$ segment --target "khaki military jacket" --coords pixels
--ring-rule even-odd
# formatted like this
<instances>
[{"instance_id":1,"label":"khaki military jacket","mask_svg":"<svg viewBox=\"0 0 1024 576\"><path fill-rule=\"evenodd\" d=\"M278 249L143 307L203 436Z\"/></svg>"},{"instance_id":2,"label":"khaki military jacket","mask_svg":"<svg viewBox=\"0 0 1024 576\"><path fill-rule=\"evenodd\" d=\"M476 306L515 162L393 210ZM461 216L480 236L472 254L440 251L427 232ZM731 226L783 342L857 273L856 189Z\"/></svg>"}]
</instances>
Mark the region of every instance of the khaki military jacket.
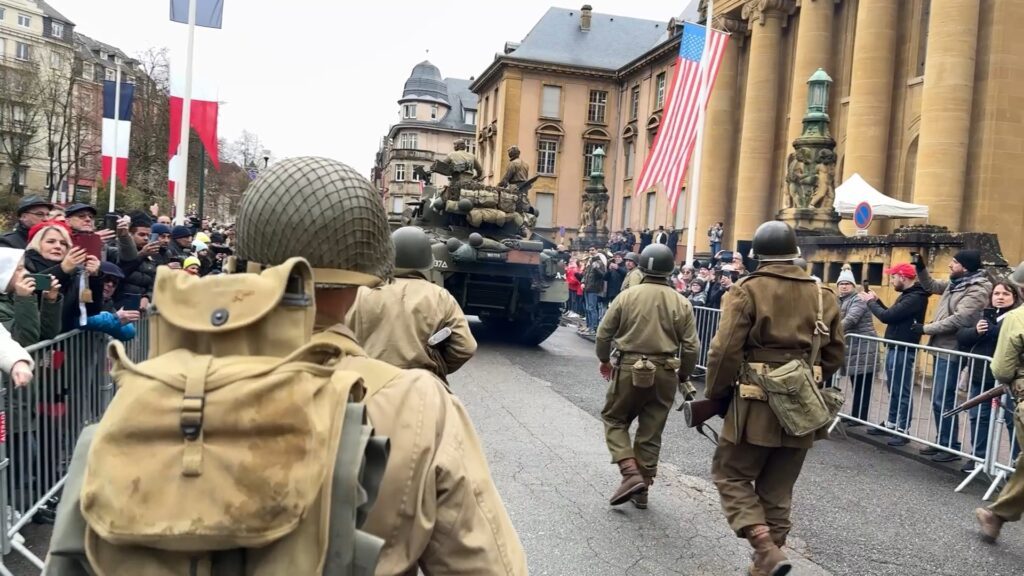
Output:
<instances>
[{"instance_id":1,"label":"khaki military jacket","mask_svg":"<svg viewBox=\"0 0 1024 576\"><path fill-rule=\"evenodd\" d=\"M674 356L681 350L680 380L688 378L694 368L699 350L695 319L690 303L658 278L652 278L616 296L599 326L596 337L596 352L600 361L609 362L613 340L619 352L650 355L651 356Z\"/></svg>"},{"instance_id":2,"label":"khaki military jacket","mask_svg":"<svg viewBox=\"0 0 1024 576\"><path fill-rule=\"evenodd\" d=\"M462 403L433 375L423 370L400 370L365 355L346 326L337 325L315 335L312 341L326 341L340 346L346 354L337 368L357 372L365 378L367 413L376 433L390 438L390 454L376 502L362 529L385 540L376 571L377 576L401 576L416 574L417 568L426 574L526 576L526 560L522 546L492 479L476 431Z\"/></svg>"},{"instance_id":3,"label":"khaki military jacket","mask_svg":"<svg viewBox=\"0 0 1024 576\"><path fill-rule=\"evenodd\" d=\"M505 174L500 183L501 185L518 184L529 180L529 168L526 162L519 157L509 163Z\"/></svg>"},{"instance_id":4,"label":"khaki military jacket","mask_svg":"<svg viewBox=\"0 0 1024 576\"><path fill-rule=\"evenodd\" d=\"M631 287L639 285L643 279L643 275L639 268L635 268L628 272L621 287L620 292L625 290Z\"/></svg>"},{"instance_id":5,"label":"khaki military jacket","mask_svg":"<svg viewBox=\"0 0 1024 576\"><path fill-rule=\"evenodd\" d=\"M732 399L722 430L721 439L733 444L739 444L741 440L757 446L807 448L813 444L814 434L798 438L787 435L767 403L755 400L744 400L734 395L734 387L744 360L757 361L770 356L778 359L780 364L790 359L810 356L816 317L819 285L802 269L792 264L770 263L734 285L723 299L721 321L709 351L706 396L712 399ZM825 383L843 365L845 349L844 338L837 299L830 289L823 287L823 321L829 328L830 334L822 339L820 349L820 363Z\"/></svg>"},{"instance_id":6,"label":"khaki military jacket","mask_svg":"<svg viewBox=\"0 0 1024 576\"><path fill-rule=\"evenodd\" d=\"M1024 307L1019 307L1004 318L991 364L991 372L998 382L1011 384L1018 380L1024 380ZM1013 392L1019 401L1024 395L1024 381L1014 387Z\"/></svg>"},{"instance_id":7,"label":"khaki military jacket","mask_svg":"<svg viewBox=\"0 0 1024 576\"><path fill-rule=\"evenodd\" d=\"M446 159L452 165L452 175L453 179L460 179L457 177L471 177L483 175L483 169L476 157L472 154L463 150L457 150L448 154Z\"/></svg>"},{"instance_id":8,"label":"khaki military jacket","mask_svg":"<svg viewBox=\"0 0 1024 576\"><path fill-rule=\"evenodd\" d=\"M355 302L345 320L345 324L352 330L368 356L404 369L419 368L430 371L443 377L456 371L474 355L477 345L464 314L454 297L444 289L423 278L410 277L396 279L392 282L377 288L360 288ZM434 348L430 348L427 344L429 338L444 327L451 328L452 336Z\"/></svg>"}]
</instances>

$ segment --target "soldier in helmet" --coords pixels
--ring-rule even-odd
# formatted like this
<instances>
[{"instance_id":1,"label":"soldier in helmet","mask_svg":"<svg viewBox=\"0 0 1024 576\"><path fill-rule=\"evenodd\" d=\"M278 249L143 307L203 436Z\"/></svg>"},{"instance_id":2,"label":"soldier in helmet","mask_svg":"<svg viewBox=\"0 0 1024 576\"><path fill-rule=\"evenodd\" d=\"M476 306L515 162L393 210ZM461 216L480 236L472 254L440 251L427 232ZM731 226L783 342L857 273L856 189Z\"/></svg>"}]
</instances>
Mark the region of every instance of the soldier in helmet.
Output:
<instances>
[{"instance_id":1,"label":"soldier in helmet","mask_svg":"<svg viewBox=\"0 0 1024 576\"><path fill-rule=\"evenodd\" d=\"M451 172L450 179L453 184L468 182L475 179L478 180L482 178L484 174L483 168L475 156L471 153L467 151L467 143L463 140L457 140L454 144L454 151L448 154L446 158L447 163L451 166Z\"/></svg>"},{"instance_id":2,"label":"soldier in helmet","mask_svg":"<svg viewBox=\"0 0 1024 576\"><path fill-rule=\"evenodd\" d=\"M713 461L712 473L726 518L737 536L747 538L754 549L752 576L787 575L792 567L781 549L791 528L790 515L792 491L815 433L797 437L786 434L761 387L737 376L748 368L760 374L799 358L821 369L808 368L819 382L827 382L843 363L844 345L837 299L793 262L800 256L793 229L781 221L763 223L754 234L751 257L760 261L759 269L733 285L724 301L720 325L709 351L706 396L710 399L731 400Z\"/></svg>"},{"instance_id":3,"label":"soldier in helmet","mask_svg":"<svg viewBox=\"0 0 1024 576\"><path fill-rule=\"evenodd\" d=\"M385 212L375 188L356 171L342 163L323 158L305 157L279 161L251 184L242 197L236 226L237 254L251 267L256 264L276 265L295 255L305 257L314 268L317 340L333 343L346 352L337 368L357 372L365 379L367 412L377 432L390 437L390 456L377 501L362 529L385 539L376 574L412 574L419 568L426 573L449 574L519 575L527 572L523 549L493 482L477 435L462 403L434 375L422 370L402 370L368 357L343 321L361 287L375 288L384 284L393 276L393 248ZM409 425L410 418L421 425Z\"/></svg>"},{"instance_id":4,"label":"soldier in helmet","mask_svg":"<svg viewBox=\"0 0 1024 576\"><path fill-rule=\"evenodd\" d=\"M374 288L360 288L357 298L345 321L369 356L401 368L421 368L432 372L443 380L473 357L477 346L463 312L454 297L446 290L426 278L433 266L431 242L422 229L410 226L400 228L391 234L395 249L396 278L387 284Z\"/></svg>"},{"instance_id":5,"label":"soldier in helmet","mask_svg":"<svg viewBox=\"0 0 1024 576\"><path fill-rule=\"evenodd\" d=\"M639 285L643 277L642 273L638 267L639 261L639 256L634 252L627 252L624 258L627 274L622 284L621 291L624 291L633 286Z\"/></svg>"},{"instance_id":6,"label":"soldier in helmet","mask_svg":"<svg viewBox=\"0 0 1024 576\"><path fill-rule=\"evenodd\" d=\"M505 174L499 184L502 187L511 185L516 186L529 180L529 168L526 162L520 158L520 148L516 145L512 145L508 151L508 156L510 161Z\"/></svg>"},{"instance_id":7,"label":"soldier in helmet","mask_svg":"<svg viewBox=\"0 0 1024 576\"><path fill-rule=\"evenodd\" d=\"M644 279L614 300L600 324L596 338L596 350L602 376L610 382L602 414L607 445L614 463L618 464L623 479L610 500L612 506L631 500L637 508L647 508L648 489L656 475L663 430L676 393L677 383L687 381L696 363L699 348L693 311L689 303L668 286L665 280L675 266L670 249L663 244L654 244L644 249L639 258ZM639 420L634 441L630 440L629 429L634 420ZM613 362L612 341L617 345Z\"/></svg>"}]
</instances>

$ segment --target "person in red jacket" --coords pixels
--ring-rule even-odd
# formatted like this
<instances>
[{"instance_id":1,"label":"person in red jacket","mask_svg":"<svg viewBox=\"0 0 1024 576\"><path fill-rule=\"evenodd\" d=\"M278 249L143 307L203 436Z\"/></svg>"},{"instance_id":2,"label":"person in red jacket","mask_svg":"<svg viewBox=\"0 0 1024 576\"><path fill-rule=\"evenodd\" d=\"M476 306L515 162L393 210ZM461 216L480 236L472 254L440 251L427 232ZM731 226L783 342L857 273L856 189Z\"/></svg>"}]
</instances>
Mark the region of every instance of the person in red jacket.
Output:
<instances>
[{"instance_id":1,"label":"person in red jacket","mask_svg":"<svg viewBox=\"0 0 1024 576\"><path fill-rule=\"evenodd\" d=\"M582 300L583 288L580 279L577 275L580 271L577 259L572 259L566 269L566 279L569 292L569 303L568 310L578 315L582 316Z\"/></svg>"}]
</instances>

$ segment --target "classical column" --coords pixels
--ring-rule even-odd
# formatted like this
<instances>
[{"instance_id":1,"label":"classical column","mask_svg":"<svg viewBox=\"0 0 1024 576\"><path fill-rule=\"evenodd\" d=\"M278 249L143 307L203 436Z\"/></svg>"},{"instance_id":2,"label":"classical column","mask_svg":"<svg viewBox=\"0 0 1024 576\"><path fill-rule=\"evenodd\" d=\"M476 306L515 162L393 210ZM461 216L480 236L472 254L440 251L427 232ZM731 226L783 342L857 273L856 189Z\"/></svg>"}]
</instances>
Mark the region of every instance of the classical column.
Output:
<instances>
[{"instance_id":1,"label":"classical column","mask_svg":"<svg viewBox=\"0 0 1024 576\"><path fill-rule=\"evenodd\" d=\"M806 108L805 98L807 89L807 80L818 68L831 69L831 50L835 0L801 0L799 15L792 80L792 87L790 93L789 124L787 142L791 142L802 135L802 118Z\"/></svg>"},{"instance_id":2,"label":"classical column","mask_svg":"<svg viewBox=\"0 0 1024 576\"><path fill-rule=\"evenodd\" d=\"M728 18L717 18L715 22L733 34L725 46L716 80L709 98L706 116L706 129L704 134L701 176L699 190L696 238L696 252L703 252L709 249L705 232L713 223L721 221L726 223L726 237L722 247L734 245L728 241L732 239L729 208L730 200L729 185L735 166L736 119L739 54L742 46L744 21Z\"/></svg>"},{"instance_id":3,"label":"classical column","mask_svg":"<svg viewBox=\"0 0 1024 576\"><path fill-rule=\"evenodd\" d=\"M843 167L838 184L857 173L874 187L884 193L891 194L885 187L895 63L899 4L903 0L859 0L856 24L857 35L855 41L851 77L850 100ZM842 222L842 231L850 234L856 229L850 220Z\"/></svg>"},{"instance_id":4,"label":"classical column","mask_svg":"<svg viewBox=\"0 0 1024 576\"><path fill-rule=\"evenodd\" d=\"M929 223L959 230L962 214L971 119L980 3L976 0L932 0L929 33L921 109L921 128L919 136L914 203L929 205Z\"/></svg>"},{"instance_id":5,"label":"classical column","mask_svg":"<svg viewBox=\"0 0 1024 576\"><path fill-rule=\"evenodd\" d=\"M778 86L782 28L790 3L785 0L750 0L743 7L743 15L748 19L751 32L738 167L737 189L733 211L733 225L730 231L734 240L751 240L758 225L773 217L777 207L772 205L773 194L771 189L778 96Z\"/></svg>"}]
</instances>

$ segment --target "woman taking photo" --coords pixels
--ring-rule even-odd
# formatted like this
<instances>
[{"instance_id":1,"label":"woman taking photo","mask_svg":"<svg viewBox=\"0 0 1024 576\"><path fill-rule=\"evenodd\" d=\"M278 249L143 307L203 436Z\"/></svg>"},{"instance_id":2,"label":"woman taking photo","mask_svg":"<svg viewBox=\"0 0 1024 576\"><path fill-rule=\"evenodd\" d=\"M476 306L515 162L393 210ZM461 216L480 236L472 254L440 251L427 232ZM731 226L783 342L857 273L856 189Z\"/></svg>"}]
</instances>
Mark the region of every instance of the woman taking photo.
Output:
<instances>
[{"instance_id":1,"label":"woman taking photo","mask_svg":"<svg viewBox=\"0 0 1024 576\"><path fill-rule=\"evenodd\" d=\"M101 311L102 279L99 275L100 261L96 257L87 255L82 248L72 246L69 230L63 222L45 221L33 227L29 234L30 240L25 256L25 267L30 273L53 275L61 285L63 294L62 332L69 332L84 325L86 318ZM81 305L86 307L84 314Z\"/></svg>"},{"instance_id":2,"label":"woman taking photo","mask_svg":"<svg viewBox=\"0 0 1024 576\"><path fill-rule=\"evenodd\" d=\"M871 395L877 361L877 342L856 338L847 341L847 360L844 373L850 378L853 388L853 404L850 415L858 420L867 421ZM865 302L856 297L856 280L851 270L843 269L836 284L839 296L842 327L845 335L856 335L877 337L871 314ZM850 423L850 427L861 423Z\"/></svg>"}]
</instances>

